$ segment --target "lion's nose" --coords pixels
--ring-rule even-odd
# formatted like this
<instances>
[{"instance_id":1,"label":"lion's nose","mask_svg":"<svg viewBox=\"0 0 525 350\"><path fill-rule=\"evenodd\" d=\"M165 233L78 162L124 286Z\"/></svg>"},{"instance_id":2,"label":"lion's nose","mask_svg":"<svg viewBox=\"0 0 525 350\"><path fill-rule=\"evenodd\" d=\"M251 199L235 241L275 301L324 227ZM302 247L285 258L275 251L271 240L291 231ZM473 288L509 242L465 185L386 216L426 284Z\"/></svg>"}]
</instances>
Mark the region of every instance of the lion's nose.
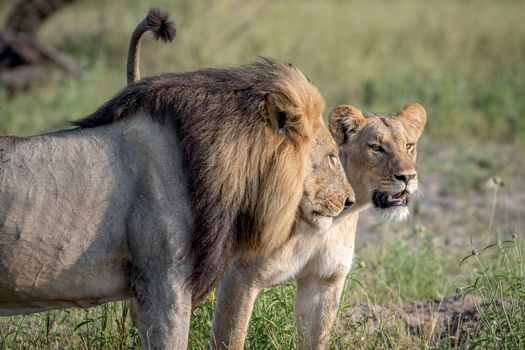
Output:
<instances>
[{"instance_id":1,"label":"lion's nose","mask_svg":"<svg viewBox=\"0 0 525 350\"><path fill-rule=\"evenodd\" d=\"M354 202L352 199L348 198L345 201L344 205L344 209L346 209L355 203Z\"/></svg>"},{"instance_id":2,"label":"lion's nose","mask_svg":"<svg viewBox=\"0 0 525 350\"><path fill-rule=\"evenodd\" d=\"M416 173L412 173L410 174L398 174L394 175L394 178L405 183L406 184L408 184L409 181L415 178L417 174Z\"/></svg>"}]
</instances>

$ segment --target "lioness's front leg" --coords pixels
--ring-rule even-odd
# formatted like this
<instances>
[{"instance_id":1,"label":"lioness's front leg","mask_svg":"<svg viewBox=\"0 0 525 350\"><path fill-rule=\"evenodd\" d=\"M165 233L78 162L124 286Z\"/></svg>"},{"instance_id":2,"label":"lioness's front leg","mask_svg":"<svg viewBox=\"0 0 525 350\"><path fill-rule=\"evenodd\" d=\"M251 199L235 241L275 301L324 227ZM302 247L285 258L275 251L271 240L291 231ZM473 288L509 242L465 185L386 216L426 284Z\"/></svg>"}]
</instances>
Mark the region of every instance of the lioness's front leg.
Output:
<instances>
[{"instance_id":1,"label":"lioness's front leg","mask_svg":"<svg viewBox=\"0 0 525 350\"><path fill-rule=\"evenodd\" d=\"M210 346L213 349L226 349L230 350L239 349L243 349L251 315L254 303L260 290L251 274L247 271L237 267L233 267L224 278L220 284L217 303L214 313L213 328L213 334Z\"/></svg>"},{"instance_id":2,"label":"lioness's front leg","mask_svg":"<svg viewBox=\"0 0 525 350\"><path fill-rule=\"evenodd\" d=\"M319 276L309 275L301 278L297 280L297 293L295 305L295 315L298 343L298 349L309 350L314 349L318 350L326 348L329 339L331 328L336 317L340 299L344 285L346 273L341 273L329 278L323 278Z\"/></svg>"}]
</instances>

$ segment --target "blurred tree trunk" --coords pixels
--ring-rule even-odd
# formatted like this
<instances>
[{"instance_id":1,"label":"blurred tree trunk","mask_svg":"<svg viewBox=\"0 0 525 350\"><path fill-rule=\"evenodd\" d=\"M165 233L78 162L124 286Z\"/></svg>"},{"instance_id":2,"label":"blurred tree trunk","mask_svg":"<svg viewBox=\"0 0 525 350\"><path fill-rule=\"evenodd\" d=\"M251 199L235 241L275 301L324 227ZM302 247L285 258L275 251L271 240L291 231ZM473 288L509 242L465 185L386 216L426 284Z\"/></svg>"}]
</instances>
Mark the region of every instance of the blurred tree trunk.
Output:
<instances>
[{"instance_id":1,"label":"blurred tree trunk","mask_svg":"<svg viewBox=\"0 0 525 350\"><path fill-rule=\"evenodd\" d=\"M75 0L20 0L9 13L6 25L6 29L10 30L14 32L21 33L31 36L35 33L44 21L50 16L61 9L66 5L73 2Z\"/></svg>"},{"instance_id":2,"label":"blurred tree trunk","mask_svg":"<svg viewBox=\"0 0 525 350\"><path fill-rule=\"evenodd\" d=\"M75 75L81 74L81 69L71 57L48 45L42 43L33 37L45 20L68 4L75 0L20 0L9 13L5 31L0 30L0 84L10 93L30 86L38 82L45 81L49 75L50 67L57 67L65 72Z\"/></svg>"},{"instance_id":3,"label":"blurred tree trunk","mask_svg":"<svg viewBox=\"0 0 525 350\"><path fill-rule=\"evenodd\" d=\"M0 84L4 86L10 92L27 87L38 81L44 81L48 76L50 66L55 66L65 72L77 75L81 73L81 69L75 61L69 56L50 46L44 44L23 34L18 34L7 31L0 31Z\"/></svg>"}]
</instances>

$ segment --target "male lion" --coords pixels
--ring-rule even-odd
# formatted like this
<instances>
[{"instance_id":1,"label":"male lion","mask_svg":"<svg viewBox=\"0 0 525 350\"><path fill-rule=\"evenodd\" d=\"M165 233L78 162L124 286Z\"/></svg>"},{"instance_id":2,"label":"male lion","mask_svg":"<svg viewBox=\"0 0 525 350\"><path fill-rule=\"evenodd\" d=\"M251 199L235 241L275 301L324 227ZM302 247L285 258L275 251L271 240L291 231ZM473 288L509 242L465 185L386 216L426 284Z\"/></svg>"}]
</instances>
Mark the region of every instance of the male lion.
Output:
<instances>
[{"instance_id":1,"label":"male lion","mask_svg":"<svg viewBox=\"0 0 525 350\"><path fill-rule=\"evenodd\" d=\"M240 250L270 252L288 239L301 200L309 152L319 131L325 129L321 117L325 103L318 91L298 69L291 65L265 59L258 63L230 69L205 69L193 72L155 76L131 84L87 118L76 122L79 128L31 137L0 137L0 315L20 314L74 306L88 307L111 301L133 298L135 321L141 332L144 347L164 349L186 349L191 306L197 303L221 277ZM341 197L340 202L332 204L330 216L338 214L343 208L346 199Z\"/></svg>"},{"instance_id":2,"label":"male lion","mask_svg":"<svg viewBox=\"0 0 525 350\"><path fill-rule=\"evenodd\" d=\"M277 250L270 256L253 261L245 261L240 257L221 282L214 316L212 348L242 349L254 301L260 289L294 279L298 282L295 312L299 349L325 349L337 310L345 278L350 269L353 255L355 235L359 212L371 204L377 208L389 218L400 219L408 214L408 196L417 190L416 145L426 122L426 112L421 105L414 103L404 107L396 117L371 113L362 114L359 110L349 105L337 106L330 114L330 129L340 147L339 154L348 178L356 194L356 202L348 211L341 215L327 231L313 228L307 211L302 212L303 216L296 225L294 234Z\"/></svg>"}]
</instances>

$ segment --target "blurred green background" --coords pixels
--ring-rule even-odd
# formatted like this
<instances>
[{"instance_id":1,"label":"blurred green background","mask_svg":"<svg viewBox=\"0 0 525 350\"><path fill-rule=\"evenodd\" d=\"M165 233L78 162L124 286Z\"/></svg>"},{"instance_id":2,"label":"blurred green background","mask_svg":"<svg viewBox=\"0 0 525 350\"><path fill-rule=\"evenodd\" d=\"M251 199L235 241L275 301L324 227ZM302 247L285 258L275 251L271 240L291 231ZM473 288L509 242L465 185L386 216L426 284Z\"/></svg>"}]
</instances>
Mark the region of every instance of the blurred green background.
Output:
<instances>
[{"instance_id":1,"label":"blurred green background","mask_svg":"<svg viewBox=\"0 0 525 350\"><path fill-rule=\"evenodd\" d=\"M426 107L429 115L427 134L433 138L456 142L463 137L509 143L525 139L525 26L523 22L525 2L516 0L489 1L479 0L445 0L439 1L395 0L346 1L222 0L218 1L190 0L161 0L154 3L169 9L177 25L178 33L174 43L167 45L156 42L150 37L143 41L142 62L142 75L192 70L210 66L236 65L253 61L259 55L273 57L296 64L319 88L327 100L327 110L339 103L351 103L363 110L395 113L407 102L418 101ZM50 18L37 34L38 38L72 55L87 72L79 79L63 80L58 72L48 83L21 93L10 99L0 91L0 133L27 135L67 127L67 121L77 119L91 112L125 85L125 61L129 36L138 20L144 16L151 2L139 0L122 1L79 0ZM1 21L15 0L3 0L0 5Z\"/></svg>"}]
</instances>

